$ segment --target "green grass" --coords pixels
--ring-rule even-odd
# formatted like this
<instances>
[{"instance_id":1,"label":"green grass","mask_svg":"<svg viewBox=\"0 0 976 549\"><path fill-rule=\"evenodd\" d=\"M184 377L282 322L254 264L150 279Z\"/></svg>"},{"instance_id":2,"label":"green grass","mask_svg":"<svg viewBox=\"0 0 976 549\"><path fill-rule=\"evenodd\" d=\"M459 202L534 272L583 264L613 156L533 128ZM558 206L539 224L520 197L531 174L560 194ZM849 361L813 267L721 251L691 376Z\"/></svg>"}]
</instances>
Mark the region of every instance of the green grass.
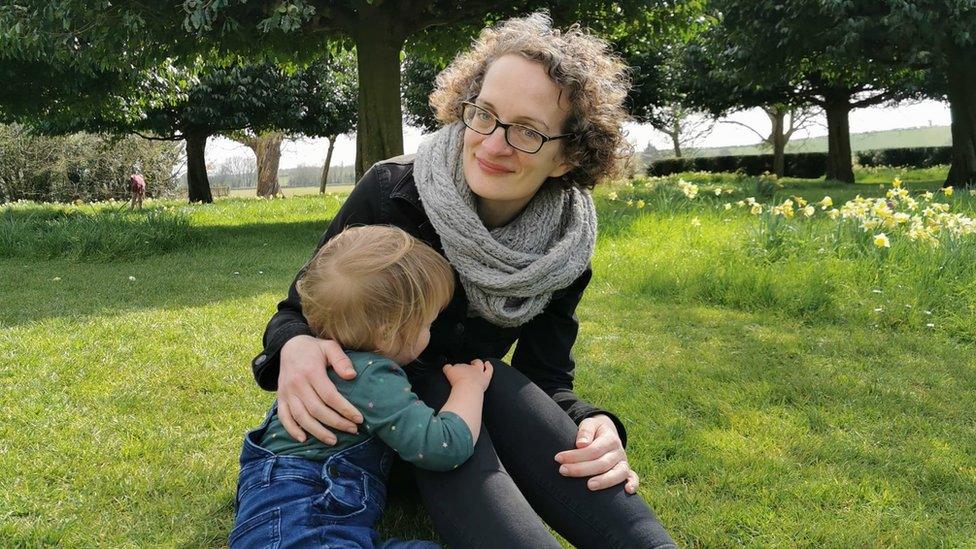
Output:
<instances>
[{"instance_id":1,"label":"green grass","mask_svg":"<svg viewBox=\"0 0 976 549\"><path fill-rule=\"evenodd\" d=\"M976 329L976 258L970 245L929 251L897 240L885 256L844 241L837 246L827 221L804 221L793 238L774 247L757 236L758 219L741 210L724 211L719 204L768 191L777 202L788 195L842 199L882 193L875 185L849 186L789 179L782 189L767 189L751 178L696 176L704 191L693 203L664 188L618 186L614 192L648 202L644 210L607 199L608 188L597 193L601 228L594 265L595 276L579 310L577 389L584 397L619 413L630 432L629 458L642 479L641 492L683 547L737 546L976 546ZM0 398L5 417L0 429L0 495L0 538L5 546L222 546L230 529L240 436L261 419L272 397L255 386L248 371L268 316L340 203L338 198L310 196L284 200L225 199L205 207L153 202L148 207L185 215L187 233L166 250L114 248L107 236L85 254L4 254L0 261ZM18 206L0 216L21 236L35 223L89 207ZM394 504L382 528L399 536L430 536L422 511ZM90 213L84 229L120 222L115 213ZM736 188L736 194L716 199L705 192L710 183ZM958 191L953 209L974 214L972 198ZM131 214L124 222L143 223L144 214ZM935 185L908 182L913 191Z\"/></svg>"},{"instance_id":2,"label":"green grass","mask_svg":"<svg viewBox=\"0 0 976 549\"><path fill-rule=\"evenodd\" d=\"M314 195L319 193L319 186L297 187L282 186L281 189L283 194L287 197ZM252 197L256 196L256 188L249 188L247 189L230 189L230 197L235 198ZM341 185L331 184L327 186L327 193L335 193L345 195L351 191L353 185ZM280 183L284 184L287 179L283 179Z\"/></svg>"}]
</instances>

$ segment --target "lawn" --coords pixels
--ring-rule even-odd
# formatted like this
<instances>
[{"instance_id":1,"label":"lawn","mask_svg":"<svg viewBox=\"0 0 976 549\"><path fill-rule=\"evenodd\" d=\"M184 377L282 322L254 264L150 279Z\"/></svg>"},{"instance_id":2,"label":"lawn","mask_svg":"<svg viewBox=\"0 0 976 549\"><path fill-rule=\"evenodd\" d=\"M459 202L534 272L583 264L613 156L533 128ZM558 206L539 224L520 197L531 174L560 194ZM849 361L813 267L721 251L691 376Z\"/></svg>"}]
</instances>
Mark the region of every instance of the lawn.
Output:
<instances>
[{"instance_id":1,"label":"lawn","mask_svg":"<svg viewBox=\"0 0 976 549\"><path fill-rule=\"evenodd\" d=\"M687 174L702 190L693 201L674 190L674 180L625 182L596 192L601 226L591 286L581 304L577 388L582 397L618 412L630 431L629 458L642 479L641 491L682 547L903 546L907 547L976 546L976 234L933 248L892 235L891 248L877 248L839 230L822 214L776 226L738 206L725 210L723 204L751 197L769 205L797 195L816 202L829 194L837 205L856 196L882 196L895 173L859 173L860 186L791 179L780 185L753 178ZM343 198L337 194L272 200L227 198L207 207L149 201L149 214L116 213L117 205L73 206L15 205L0 211L0 401L5 419L0 426L0 530L4 546L223 546L230 528L240 436L261 419L273 396L255 387L249 369L267 319ZM404 535L428 535L422 511L397 507L389 512L383 528ZM937 175L900 173L912 193L937 188ZM976 199L961 191L943 200L967 216L976 213ZM141 231L137 239L116 238L118 231ZM714 186L733 191L719 198L710 195Z\"/></svg>"}]
</instances>

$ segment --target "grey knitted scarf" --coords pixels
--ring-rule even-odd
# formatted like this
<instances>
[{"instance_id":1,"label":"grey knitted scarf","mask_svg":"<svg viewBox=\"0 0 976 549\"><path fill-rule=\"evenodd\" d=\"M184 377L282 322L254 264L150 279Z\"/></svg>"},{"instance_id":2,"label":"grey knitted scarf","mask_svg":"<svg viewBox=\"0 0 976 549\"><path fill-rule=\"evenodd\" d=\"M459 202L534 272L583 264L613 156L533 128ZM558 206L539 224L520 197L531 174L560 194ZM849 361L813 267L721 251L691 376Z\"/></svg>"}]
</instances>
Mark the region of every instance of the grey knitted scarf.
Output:
<instances>
[{"instance_id":1,"label":"grey knitted scarf","mask_svg":"<svg viewBox=\"0 0 976 549\"><path fill-rule=\"evenodd\" d=\"M469 302L468 316L480 316L496 325L510 327L522 325L540 313L550 301L554 291L567 287L580 276L587 266L594 249L597 225L595 208L590 194L575 188L567 191L545 183L520 214L506 225L489 230L477 215L476 198L464 180L461 157L464 126L458 121L430 135L420 144L414 163L414 179L425 210L442 243L446 256L459 275Z\"/></svg>"}]
</instances>

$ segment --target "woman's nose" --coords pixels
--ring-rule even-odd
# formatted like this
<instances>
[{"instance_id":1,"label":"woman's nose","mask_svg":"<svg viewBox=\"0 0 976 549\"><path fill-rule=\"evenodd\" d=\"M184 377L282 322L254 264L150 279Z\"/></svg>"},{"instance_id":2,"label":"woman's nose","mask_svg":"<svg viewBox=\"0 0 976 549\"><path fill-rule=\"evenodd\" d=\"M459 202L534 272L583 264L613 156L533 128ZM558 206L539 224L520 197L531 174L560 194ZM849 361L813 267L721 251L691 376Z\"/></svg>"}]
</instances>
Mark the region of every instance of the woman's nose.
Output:
<instances>
[{"instance_id":1,"label":"woman's nose","mask_svg":"<svg viewBox=\"0 0 976 549\"><path fill-rule=\"evenodd\" d=\"M505 129L498 125L490 135L486 136L482 144L482 146L487 152L498 155L503 155L510 154L513 150L512 148L505 139Z\"/></svg>"}]
</instances>

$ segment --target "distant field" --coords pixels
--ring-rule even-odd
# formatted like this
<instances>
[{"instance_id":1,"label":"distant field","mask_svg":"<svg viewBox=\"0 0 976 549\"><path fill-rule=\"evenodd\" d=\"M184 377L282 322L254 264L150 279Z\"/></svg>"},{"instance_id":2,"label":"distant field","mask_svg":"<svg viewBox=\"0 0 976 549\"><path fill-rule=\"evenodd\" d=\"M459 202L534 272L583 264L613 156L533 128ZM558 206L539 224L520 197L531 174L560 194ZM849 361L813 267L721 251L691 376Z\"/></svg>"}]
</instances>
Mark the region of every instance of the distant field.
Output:
<instances>
[{"instance_id":1,"label":"distant field","mask_svg":"<svg viewBox=\"0 0 976 549\"><path fill-rule=\"evenodd\" d=\"M854 133L850 135L852 151L857 151L892 148L950 146L952 141L949 126L931 126L870 132ZM693 155L702 157L736 155L752 155L769 153L770 149L762 149L757 145L746 145L745 146L713 147L695 149ZM786 147L786 153L815 152L827 152L827 136L817 137L791 140ZM669 151L659 151L665 154Z\"/></svg>"}]
</instances>

